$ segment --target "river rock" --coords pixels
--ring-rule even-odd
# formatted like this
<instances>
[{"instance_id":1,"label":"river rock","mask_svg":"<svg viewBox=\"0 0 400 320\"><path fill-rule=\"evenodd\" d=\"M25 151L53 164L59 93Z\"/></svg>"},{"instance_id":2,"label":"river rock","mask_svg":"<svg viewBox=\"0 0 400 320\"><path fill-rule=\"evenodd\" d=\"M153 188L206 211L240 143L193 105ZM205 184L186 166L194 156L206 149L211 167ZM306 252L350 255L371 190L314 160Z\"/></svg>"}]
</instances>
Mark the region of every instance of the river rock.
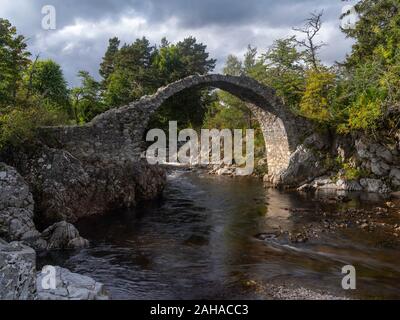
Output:
<instances>
[{"instance_id":1,"label":"river rock","mask_svg":"<svg viewBox=\"0 0 400 320\"><path fill-rule=\"evenodd\" d=\"M393 168L391 171L389 176L391 180L391 183L396 187L400 187L400 169L398 168Z\"/></svg>"},{"instance_id":2,"label":"river rock","mask_svg":"<svg viewBox=\"0 0 400 320\"><path fill-rule=\"evenodd\" d=\"M70 249L85 248L89 246L89 241L81 237L78 231L72 224L62 221L51 226L44 231L41 236L47 243L47 250L58 249Z\"/></svg>"},{"instance_id":3,"label":"river rock","mask_svg":"<svg viewBox=\"0 0 400 320\"><path fill-rule=\"evenodd\" d=\"M326 170L322 164L321 160L317 154L310 149L305 147L301 144L291 156L289 161L289 165L287 169L280 173L279 177L273 178L273 183L278 185L293 186L298 186L308 182L309 181L324 174Z\"/></svg>"},{"instance_id":4,"label":"river rock","mask_svg":"<svg viewBox=\"0 0 400 320\"><path fill-rule=\"evenodd\" d=\"M235 168L226 167L224 168L218 169L216 172L217 175L222 176L230 176L235 174Z\"/></svg>"},{"instance_id":5,"label":"river rock","mask_svg":"<svg viewBox=\"0 0 400 320\"><path fill-rule=\"evenodd\" d=\"M394 160L393 152L388 148L384 145L365 140L366 139L359 139L355 141L355 145L358 156L362 159L367 159L372 160L374 158L387 163L391 164ZM379 161L379 160L375 160L375 162Z\"/></svg>"},{"instance_id":6,"label":"river rock","mask_svg":"<svg viewBox=\"0 0 400 320\"><path fill-rule=\"evenodd\" d=\"M358 156L362 159L368 159L372 157L372 153L370 151L369 153L368 144L363 141L362 139L359 139L355 141L355 145Z\"/></svg>"},{"instance_id":7,"label":"river rock","mask_svg":"<svg viewBox=\"0 0 400 320\"><path fill-rule=\"evenodd\" d=\"M372 173L380 177L387 176L391 168L388 164L381 160L377 158L373 158L370 165Z\"/></svg>"},{"instance_id":8,"label":"river rock","mask_svg":"<svg viewBox=\"0 0 400 320\"><path fill-rule=\"evenodd\" d=\"M337 190L346 191L362 191L363 189L363 188L358 181L350 181L342 179L338 179L337 183L336 181L336 186Z\"/></svg>"},{"instance_id":9,"label":"river rock","mask_svg":"<svg viewBox=\"0 0 400 320\"><path fill-rule=\"evenodd\" d=\"M329 177L327 176L323 176L325 177L321 177L314 180L312 186L316 189L323 189L321 190L327 189L325 190L332 189L336 189L336 185L333 180Z\"/></svg>"},{"instance_id":10,"label":"river rock","mask_svg":"<svg viewBox=\"0 0 400 320\"><path fill-rule=\"evenodd\" d=\"M329 142L329 138L328 136L317 133L314 133L305 139L303 143L305 147L314 149L321 150L328 148L330 144Z\"/></svg>"},{"instance_id":11,"label":"river rock","mask_svg":"<svg viewBox=\"0 0 400 320\"><path fill-rule=\"evenodd\" d=\"M46 266L42 271L37 274L37 292L39 300L108 300L110 299L102 283L97 282L90 277L71 272L67 269L56 266L57 267L50 266ZM55 282L54 280L55 287L51 288L46 281L45 277L52 274L46 271L52 269L54 270ZM44 289L43 283L47 283Z\"/></svg>"},{"instance_id":12,"label":"river rock","mask_svg":"<svg viewBox=\"0 0 400 320\"><path fill-rule=\"evenodd\" d=\"M392 163L393 161L393 156L390 150L384 146L379 144L372 144L370 147L371 152L372 152L378 157L384 161L388 163Z\"/></svg>"},{"instance_id":13,"label":"river rock","mask_svg":"<svg viewBox=\"0 0 400 320\"><path fill-rule=\"evenodd\" d=\"M36 229L33 221L34 209L34 201L28 185L15 168L8 166L3 163L0 163L0 237L2 237L8 241L14 241L36 239L39 237L39 233Z\"/></svg>"},{"instance_id":14,"label":"river rock","mask_svg":"<svg viewBox=\"0 0 400 320\"><path fill-rule=\"evenodd\" d=\"M36 298L36 255L33 249L18 242L8 243L0 239L0 300L32 300Z\"/></svg>"},{"instance_id":15,"label":"river rock","mask_svg":"<svg viewBox=\"0 0 400 320\"><path fill-rule=\"evenodd\" d=\"M361 179L360 181L360 185L362 186L365 191L372 193L380 193L384 194L389 193L391 192L390 188L381 180L377 179Z\"/></svg>"}]
</instances>

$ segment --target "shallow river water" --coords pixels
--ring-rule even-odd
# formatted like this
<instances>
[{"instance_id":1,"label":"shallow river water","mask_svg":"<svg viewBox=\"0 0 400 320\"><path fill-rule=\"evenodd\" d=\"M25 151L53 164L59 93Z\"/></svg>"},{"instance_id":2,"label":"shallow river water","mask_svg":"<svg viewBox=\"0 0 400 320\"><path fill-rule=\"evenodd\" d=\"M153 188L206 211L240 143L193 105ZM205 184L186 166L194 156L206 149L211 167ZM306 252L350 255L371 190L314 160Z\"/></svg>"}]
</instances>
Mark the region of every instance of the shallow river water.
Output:
<instances>
[{"instance_id":1,"label":"shallow river water","mask_svg":"<svg viewBox=\"0 0 400 320\"><path fill-rule=\"evenodd\" d=\"M358 228L322 233L318 238L302 243L258 240L256 234L281 230L296 232L307 223L321 219L317 214L322 210L336 210L340 207L372 208L385 202L374 196L351 194L352 201L340 204L319 200L315 196L264 189L261 181L251 178L216 177L197 172L171 171L168 177L168 185L161 200L143 204L134 210L112 214L106 217L82 221L76 225L83 236L91 241L91 247L84 250L61 253L55 252L39 257L39 264L59 265L76 272L88 275L105 284L112 297L118 299L260 299L272 298L268 293L268 285L310 288L319 292L352 298L400 298L400 248L398 243L389 241L384 234L366 232ZM342 266L355 265L357 272L357 289L351 292L342 290ZM288 209L302 210L302 215Z\"/></svg>"}]
</instances>

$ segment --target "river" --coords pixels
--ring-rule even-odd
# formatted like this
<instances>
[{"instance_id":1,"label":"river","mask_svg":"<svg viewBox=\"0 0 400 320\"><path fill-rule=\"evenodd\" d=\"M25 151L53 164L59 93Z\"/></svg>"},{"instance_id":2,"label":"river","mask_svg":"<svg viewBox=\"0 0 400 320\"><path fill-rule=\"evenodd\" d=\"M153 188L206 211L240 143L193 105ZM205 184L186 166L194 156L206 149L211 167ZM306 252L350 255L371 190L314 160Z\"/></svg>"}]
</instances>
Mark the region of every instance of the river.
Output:
<instances>
[{"instance_id":1,"label":"river","mask_svg":"<svg viewBox=\"0 0 400 320\"><path fill-rule=\"evenodd\" d=\"M162 199L139 205L136 209L115 213L105 217L81 221L77 226L83 236L91 241L91 247L80 251L54 252L39 256L39 265L49 264L62 266L79 273L88 275L105 284L112 297L116 299L267 299L285 296L285 291L293 293L298 288L306 288L314 292L349 298L400 298L400 247L397 241L388 241L387 235L379 232L367 232L359 228L340 229L334 232L321 232L318 236L303 243L294 243L277 239L261 240L256 236L262 233L273 234L280 230L295 232L314 222L318 224L322 220L320 212L343 209L382 206L385 201L377 197L355 194L350 196L351 200L336 204L315 196L264 188L259 180L252 178L237 178L210 176L204 173L178 170L169 172L167 186ZM355 265L357 273L357 289L349 291L342 290L342 268L346 265ZM400 216L390 216L390 221L400 221Z\"/></svg>"}]
</instances>

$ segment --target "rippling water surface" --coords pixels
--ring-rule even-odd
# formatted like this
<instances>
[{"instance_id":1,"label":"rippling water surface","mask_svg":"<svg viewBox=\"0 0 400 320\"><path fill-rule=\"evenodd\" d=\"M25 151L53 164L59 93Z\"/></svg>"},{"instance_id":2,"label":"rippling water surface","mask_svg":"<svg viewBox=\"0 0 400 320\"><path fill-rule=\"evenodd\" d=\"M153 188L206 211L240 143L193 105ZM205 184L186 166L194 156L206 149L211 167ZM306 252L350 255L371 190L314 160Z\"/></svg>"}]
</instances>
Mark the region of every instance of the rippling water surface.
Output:
<instances>
[{"instance_id":1,"label":"rippling water surface","mask_svg":"<svg viewBox=\"0 0 400 320\"><path fill-rule=\"evenodd\" d=\"M54 252L38 259L40 264L60 265L76 272L88 275L105 284L113 297L117 299L222 299L264 299L266 294L248 287L247 283L277 284L287 282L299 286L309 287L334 294L357 298L400 298L400 251L398 246L385 242L385 237L358 230L344 230L333 233L325 233L318 238L303 244L295 244L259 241L254 235L265 232L275 232L280 229L295 231L314 219L317 209L336 210L336 205L328 204L310 196L264 189L261 182L253 178L234 179L227 177L217 177L195 172L174 171L169 174L167 187L162 200L144 204L134 210L80 222L77 226L83 236L91 240L91 247L82 251L61 253ZM357 290L350 293L341 290L341 268L349 263L357 267ZM380 204L381 199L361 198L355 194L354 200L341 206L368 207ZM295 215L289 208L311 209L310 214Z\"/></svg>"}]
</instances>

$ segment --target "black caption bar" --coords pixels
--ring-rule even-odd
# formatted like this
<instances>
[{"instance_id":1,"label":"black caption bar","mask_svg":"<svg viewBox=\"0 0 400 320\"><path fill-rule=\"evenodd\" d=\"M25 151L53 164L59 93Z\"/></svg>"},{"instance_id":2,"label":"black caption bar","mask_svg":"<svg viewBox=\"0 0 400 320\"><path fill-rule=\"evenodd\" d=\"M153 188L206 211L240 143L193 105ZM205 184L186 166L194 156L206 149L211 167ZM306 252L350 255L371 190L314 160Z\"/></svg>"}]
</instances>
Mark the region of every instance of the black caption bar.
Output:
<instances>
[{"instance_id":1,"label":"black caption bar","mask_svg":"<svg viewBox=\"0 0 400 320\"><path fill-rule=\"evenodd\" d=\"M298 317L304 315L310 318L327 314L331 317L341 317L352 312L358 312L368 313L371 317L375 316L380 317L382 310L388 312L391 307L396 313L400 305L398 301L117 301L0 301L0 309L6 314L8 307L15 317L22 313L35 313L52 316L51 319L57 319L56 315L60 314L73 320L82 318L81 308L90 313L92 319L96 313L111 320L124 319L137 320L155 319L159 320L168 319L268 319L278 314L280 318L285 315L290 316L294 314Z\"/></svg>"}]
</instances>

